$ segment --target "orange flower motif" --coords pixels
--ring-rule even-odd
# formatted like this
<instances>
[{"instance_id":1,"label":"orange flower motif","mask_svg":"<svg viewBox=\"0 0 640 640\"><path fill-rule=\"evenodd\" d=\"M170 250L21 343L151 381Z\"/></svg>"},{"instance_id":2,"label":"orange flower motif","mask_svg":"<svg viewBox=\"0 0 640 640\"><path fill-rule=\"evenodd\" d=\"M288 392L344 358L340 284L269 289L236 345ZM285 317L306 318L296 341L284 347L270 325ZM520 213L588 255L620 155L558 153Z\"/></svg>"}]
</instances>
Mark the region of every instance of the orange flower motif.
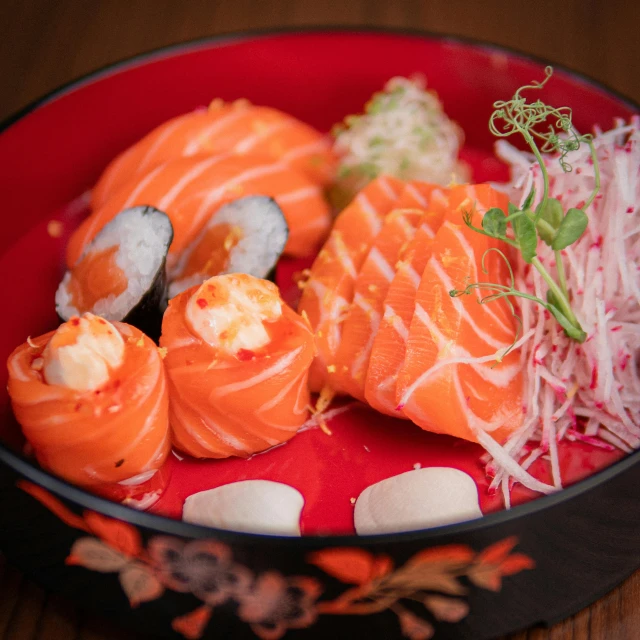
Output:
<instances>
[{"instance_id":1,"label":"orange flower motif","mask_svg":"<svg viewBox=\"0 0 640 640\"><path fill-rule=\"evenodd\" d=\"M318 611L327 614L365 615L390 610L396 613L404 635L412 640L428 640L435 632L433 626L398 604L402 600L419 601L438 620L451 623L458 622L469 613L468 603L456 596L464 595L468 590L459 579L466 576L477 586L498 591L501 585L501 577L534 567L533 561L522 554L510 554L518 540L511 538L494 544L479 554L466 545L450 545L427 549L417 553L402 566L394 569L391 559L383 555L375 556L364 549L339 548L322 550L309 555L308 561L343 582L357 585L345 591L332 601L318 602Z\"/></svg>"},{"instance_id":2,"label":"orange flower motif","mask_svg":"<svg viewBox=\"0 0 640 640\"><path fill-rule=\"evenodd\" d=\"M424 607L431 611L436 619L446 622L454 623L459 621L468 615L469 611L469 605L462 599L446 597L441 595L433 594L425 597L423 601Z\"/></svg>"},{"instance_id":3,"label":"orange flower motif","mask_svg":"<svg viewBox=\"0 0 640 640\"><path fill-rule=\"evenodd\" d=\"M208 605L204 605L182 616L175 618L172 623L172 628L189 640L196 640L202 636L212 614L212 608Z\"/></svg>"},{"instance_id":4,"label":"orange flower motif","mask_svg":"<svg viewBox=\"0 0 640 640\"><path fill-rule=\"evenodd\" d=\"M375 556L363 549L351 548L329 548L311 554L308 558L308 562L320 568L331 575L346 583L362 585L367 584L389 573L393 567L393 561L388 557L383 555Z\"/></svg>"},{"instance_id":5,"label":"orange flower motif","mask_svg":"<svg viewBox=\"0 0 640 640\"><path fill-rule=\"evenodd\" d=\"M403 635L411 640L429 640L434 636L435 630L431 624L412 613L406 610L400 610L398 613L398 617Z\"/></svg>"},{"instance_id":6,"label":"orange flower motif","mask_svg":"<svg viewBox=\"0 0 640 640\"><path fill-rule=\"evenodd\" d=\"M510 537L487 548L478 555L468 574L470 580L477 586L493 591L500 591L503 577L516 574L525 569L534 569L535 563L527 556L519 553L510 554L517 543L517 538Z\"/></svg>"}]
</instances>

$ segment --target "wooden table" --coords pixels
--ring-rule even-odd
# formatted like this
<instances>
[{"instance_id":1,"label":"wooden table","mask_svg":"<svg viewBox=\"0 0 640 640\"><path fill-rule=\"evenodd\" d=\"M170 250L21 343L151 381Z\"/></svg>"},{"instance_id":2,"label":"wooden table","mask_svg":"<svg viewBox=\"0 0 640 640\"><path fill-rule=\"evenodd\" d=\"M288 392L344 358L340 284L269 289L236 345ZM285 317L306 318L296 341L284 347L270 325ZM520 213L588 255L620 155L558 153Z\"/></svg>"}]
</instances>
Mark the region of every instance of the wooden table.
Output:
<instances>
[{"instance_id":1,"label":"wooden table","mask_svg":"<svg viewBox=\"0 0 640 640\"><path fill-rule=\"evenodd\" d=\"M62 83L114 61L164 45L224 32L280 26L329 25L371 25L416 28L483 39L549 59L588 74L640 103L640 3L621 0L537 0L533 3L519 0L220 0L1 0L0 5L0 120ZM107 621L80 614L70 604L46 595L0 559L0 636L13 640L73 640L127 640L139 637L111 626ZM514 636L508 640L636 640L640 638L640 571L614 592L572 618L548 630L532 630Z\"/></svg>"}]
</instances>

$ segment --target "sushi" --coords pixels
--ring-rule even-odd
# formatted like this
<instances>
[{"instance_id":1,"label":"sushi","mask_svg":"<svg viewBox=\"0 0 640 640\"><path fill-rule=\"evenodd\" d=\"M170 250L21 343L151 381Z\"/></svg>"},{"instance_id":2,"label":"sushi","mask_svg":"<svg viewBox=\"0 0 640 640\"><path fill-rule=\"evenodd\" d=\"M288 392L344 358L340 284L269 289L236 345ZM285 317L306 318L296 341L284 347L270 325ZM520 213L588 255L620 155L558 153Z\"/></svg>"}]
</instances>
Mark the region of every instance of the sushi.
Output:
<instances>
[{"instance_id":1,"label":"sushi","mask_svg":"<svg viewBox=\"0 0 640 640\"><path fill-rule=\"evenodd\" d=\"M265 156L226 153L212 156L195 156L176 158L158 166L141 176L133 176L86 218L73 234L67 248L67 264L71 266L75 264L85 248L100 230L123 209L139 205L151 205L165 212L170 218L174 231L174 238L168 256L168 266L172 268L182 252L196 237L219 208L229 202L245 196L262 195L274 198L282 210L289 228L289 235L285 250L288 255L303 256L312 254L327 235L331 224L331 211L323 195L322 188L300 172Z\"/></svg>"},{"instance_id":2,"label":"sushi","mask_svg":"<svg viewBox=\"0 0 640 640\"><path fill-rule=\"evenodd\" d=\"M393 210L385 216L380 230L373 242L355 280L352 301L342 323L340 345L335 355L336 375L332 377L331 382L334 391L348 394L360 400L365 401L365 384L374 340L379 331L385 299L395 272L405 259L404 254L425 216L432 225L435 219L425 210L436 187L428 183L414 182L405 185Z\"/></svg>"},{"instance_id":3,"label":"sushi","mask_svg":"<svg viewBox=\"0 0 640 640\"><path fill-rule=\"evenodd\" d=\"M448 207L448 192L444 189L439 189L430 193L429 202L425 201L421 204L426 210L413 237L404 249L401 259L397 262L394 276L388 287L381 311L382 317L378 330L374 336L365 383L365 397L368 404L378 411L399 418L407 417L397 409L396 388L398 373L404 361L408 332L413 315L416 292L419 285L421 276L435 246L435 237Z\"/></svg>"},{"instance_id":4,"label":"sushi","mask_svg":"<svg viewBox=\"0 0 640 640\"><path fill-rule=\"evenodd\" d=\"M361 401L365 400L364 387L373 341L378 331L382 317L382 306L387 291L394 274L394 265L401 259L402 249L412 238L424 212L420 209L395 209L386 216L381 230L374 242L357 276L354 287L353 300L342 322L342 338L335 356L336 375L332 379L332 386L335 391L353 396Z\"/></svg>"},{"instance_id":5,"label":"sushi","mask_svg":"<svg viewBox=\"0 0 640 640\"><path fill-rule=\"evenodd\" d=\"M471 222L479 227L484 213L492 207L507 208L507 197L486 185L466 186L453 188L449 195L450 207L435 237L433 250L423 273L415 296L413 316L409 329L404 362L398 376L396 395L399 410L423 429L476 441L486 432L499 442L504 442L523 422L523 373L519 353L515 351L501 357L516 340L518 326L513 311L503 298L479 305L487 290L475 290L473 295L452 298L449 291L465 288L469 283L482 281L503 284L510 282L506 262L495 252L485 252L495 246L509 254L509 246L476 232L463 223L463 213L471 217Z\"/></svg>"},{"instance_id":6,"label":"sushi","mask_svg":"<svg viewBox=\"0 0 640 640\"><path fill-rule=\"evenodd\" d=\"M183 251L171 275L172 279L168 293L172 297L192 286L200 284L211 276L236 272L247 273L259 278L265 278L271 275L286 244L288 236L288 227L281 209L273 199L265 196L248 196L223 205L213 216L193 242Z\"/></svg>"},{"instance_id":7,"label":"sushi","mask_svg":"<svg viewBox=\"0 0 640 640\"><path fill-rule=\"evenodd\" d=\"M307 384L309 369L315 353L313 336L307 323L282 301L275 284L246 274L229 274L212 277L199 286L192 287L170 300L163 322L160 344L166 351L165 363L170 391L170 417L173 443L176 448L196 458L247 457L291 439L307 419L310 398Z\"/></svg>"},{"instance_id":8,"label":"sushi","mask_svg":"<svg viewBox=\"0 0 640 640\"><path fill-rule=\"evenodd\" d=\"M320 391L331 386L330 379L335 371L335 355L340 345L341 335L341 322L352 300L358 271L367 256L368 250L380 231L385 216L395 205L404 186L402 182L393 178L380 177L370 182L338 216L328 239L316 258L311 268L310 276L304 287L298 310L307 316L315 333L318 355L313 363L310 375L310 384L312 391Z\"/></svg>"},{"instance_id":9,"label":"sushi","mask_svg":"<svg viewBox=\"0 0 640 640\"><path fill-rule=\"evenodd\" d=\"M152 207L135 207L121 212L106 225L85 248L80 257L65 274L56 292L55 301L57 314L64 322L87 311L111 321L123 321L138 327L154 339L159 337L161 321L167 301L166 257L173 238L173 229L169 218L162 212Z\"/></svg>"},{"instance_id":10,"label":"sushi","mask_svg":"<svg viewBox=\"0 0 640 640\"><path fill-rule=\"evenodd\" d=\"M63 324L57 330L27 341L16 349L8 359L8 391L16 418L40 465L45 469L79 486L114 500L135 502L146 507L159 497L167 478L164 465L171 448L168 418L168 396L162 359L154 343L135 327L119 322L112 323L88 312Z\"/></svg>"},{"instance_id":11,"label":"sushi","mask_svg":"<svg viewBox=\"0 0 640 640\"><path fill-rule=\"evenodd\" d=\"M108 165L92 192L92 206L97 209L131 179L140 179L147 173L168 160L199 154L215 155L226 152L259 154L305 174L314 183L324 187L332 181L335 173L335 159L331 149L331 141L315 129L290 115L269 107L256 106L243 99L227 104L220 100L214 100L208 108L181 115L162 124L117 157Z\"/></svg>"}]
</instances>

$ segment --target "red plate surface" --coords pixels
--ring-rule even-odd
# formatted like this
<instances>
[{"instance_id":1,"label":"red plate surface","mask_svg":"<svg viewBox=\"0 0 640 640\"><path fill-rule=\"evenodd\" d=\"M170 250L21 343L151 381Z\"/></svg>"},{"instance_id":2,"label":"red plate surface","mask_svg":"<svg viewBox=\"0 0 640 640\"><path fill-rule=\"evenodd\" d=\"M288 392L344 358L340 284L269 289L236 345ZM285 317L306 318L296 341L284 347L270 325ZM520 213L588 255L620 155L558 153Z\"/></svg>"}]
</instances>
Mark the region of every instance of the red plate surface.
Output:
<instances>
[{"instance_id":1,"label":"red plate surface","mask_svg":"<svg viewBox=\"0 0 640 640\"><path fill-rule=\"evenodd\" d=\"M62 271L62 254L66 237L85 211L80 195L90 188L110 158L162 121L209 102L213 98L234 99L242 97L287 111L323 130L359 108L390 76L423 73L438 93L449 115L461 123L466 135L465 157L473 166L475 180L504 178L504 168L491 156L492 140L486 125L494 100L509 97L518 86L542 77L543 65L494 48L414 35L337 31L233 38L178 48L101 73L56 95L0 134L0 188L4 205L3 232L0 237L0 276L3 282L4 313L0 321L0 357L4 360L17 344L56 325L53 296ZM478 457L482 452L478 446L423 432L409 423L388 419L362 407L355 407L331 421L331 437L314 427L285 445L250 459L205 462L171 459L172 479L166 493L153 510L178 518L184 498L195 491L242 479L261 478L284 481L301 490L306 500L302 524L305 533L352 532L352 499L370 484L415 466L453 465L470 473L477 480L484 511L500 508L499 496L489 496ZM576 126L584 132L596 123L608 129L616 117L630 117L633 107L569 73L557 72L544 96L551 104L572 106ZM582 444L565 444L560 449L565 479L571 483L620 457ZM301 265L281 264L279 279L285 295L292 295L291 272ZM15 423L7 417L0 427L2 440L17 446ZM5 367L0 368L0 410L8 416ZM48 222L55 219L63 222L64 236L54 239L47 231ZM516 502L532 497L528 492L515 488ZM544 476L544 461L533 471Z\"/></svg>"}]
</instances>

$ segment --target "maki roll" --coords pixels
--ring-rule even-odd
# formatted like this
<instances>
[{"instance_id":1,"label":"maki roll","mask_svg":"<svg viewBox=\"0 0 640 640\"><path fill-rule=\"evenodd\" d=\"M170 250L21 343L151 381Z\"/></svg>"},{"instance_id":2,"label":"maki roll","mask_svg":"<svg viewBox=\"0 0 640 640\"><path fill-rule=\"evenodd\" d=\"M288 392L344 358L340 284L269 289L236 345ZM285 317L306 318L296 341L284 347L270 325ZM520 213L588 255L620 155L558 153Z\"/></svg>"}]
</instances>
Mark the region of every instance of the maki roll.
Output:
<instances>
[{"instance_id":1,"label":"maki roll","mask_svg":"<svg viewBox=\"0 0 640 640\"><path fill-rule=\"evenodd\" d=\"M278 288L271 282L243 274L229 274L214 277L170 300L163 322L160 344L167 349L165 362L170 392L170 419L174 446L186 453L198 458L245 457L289 440L306 421L309 406L308 371L315 354L314 339L307 322L281 300Z\"/></svg>"},{"instance_id":2,"label":"maki roll","mask_svg":"<svg viewBox=\"0 0 640 640\"><path fill-rule=\"evenodd\" d=\"M66 257L69 268L75 264L86 247L103 227L125 208L141 205L155 206L170 217L174 231L174 238L168 256L168 265L172 270L178 257L200 232L215 212L228 202L250 195L266 195L274 198L284 213L290 231L285 250L286 254L293 257L305 257L313 254L328 234L332 223L332 214L321 187L302 173L262 155L226 153L217 155L196 155L169 160L142 176L133 177L99 207L93 209L91 214L74 230L67 246Z\"/></svg>"},{"instance_id":3,"label":"maki roll","mask_svg":"<svg viewBox=\"0 0 640 640\"><path fill-rule=\"evenodd\" d=\"M227 273L246 273L259 278L266 278L271 274L286 244L289 230L283 213L274 199L266 196L247 196L224 205L214 214L199 234L181 254L175 267L172 271L172 281L169 288L169 296L173 297L194 285L198 285L211 276Z\"/></svg>"},{"instance_id":4,"label":"maki roll","mask_svg":"<svg viewBox=\"0 0 640 640\"><path fill-rule=\"evenodd\" d=\"M56 330L22 344L10 356L7 363L9 376L8 389L15 415L41 466L68 481L106 497L145 508L158 499L167 480L163 465L170 451L170 439L168 419L168 395L163 362L155 344L139 330L127 324L115 322L87 313L80 317L73 317Z\"/></svg>"},{"instance_id":5,"label":"maki roll","mask_svg":"<svg viewBox=\"0 0 640 640\"><path fill-rule=\"evenodd\" d=\"M166 308L167 294L166 259L173 236L173 229L169 218L162 212L152 207L141 206L122 211L102 229L85 249L78 260L65 274L57 290L55 300L57 313L64 322L75 316L90 312L111 321L123 321L137 327L156 340L159 336L162 314Z\"/></svg>"}]
</instances>

